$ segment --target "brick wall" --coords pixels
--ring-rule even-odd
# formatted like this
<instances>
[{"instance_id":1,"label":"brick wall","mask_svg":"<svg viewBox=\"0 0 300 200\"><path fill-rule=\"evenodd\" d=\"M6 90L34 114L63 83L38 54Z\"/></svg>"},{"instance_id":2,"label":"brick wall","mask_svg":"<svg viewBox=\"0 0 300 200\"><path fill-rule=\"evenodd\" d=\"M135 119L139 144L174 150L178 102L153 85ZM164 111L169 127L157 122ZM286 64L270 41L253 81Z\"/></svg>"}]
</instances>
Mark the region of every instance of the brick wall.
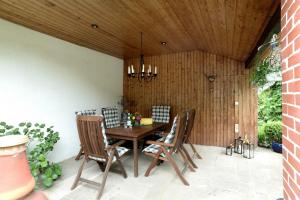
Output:
<instances>
[{"instance_id":1,"label":"brick wall","mask_svg":"<svg viewBox=\"0 0 300 200\"><path fill-rule=\"evenodd\" d=\"M284 197L286 200L291 199L291 200L300 199L300 0L281 0L281 41L282 53L281 51L282 61L283 85L282 84L283 94L283 139L283 173Z\"/></svg>"}]
</instances>

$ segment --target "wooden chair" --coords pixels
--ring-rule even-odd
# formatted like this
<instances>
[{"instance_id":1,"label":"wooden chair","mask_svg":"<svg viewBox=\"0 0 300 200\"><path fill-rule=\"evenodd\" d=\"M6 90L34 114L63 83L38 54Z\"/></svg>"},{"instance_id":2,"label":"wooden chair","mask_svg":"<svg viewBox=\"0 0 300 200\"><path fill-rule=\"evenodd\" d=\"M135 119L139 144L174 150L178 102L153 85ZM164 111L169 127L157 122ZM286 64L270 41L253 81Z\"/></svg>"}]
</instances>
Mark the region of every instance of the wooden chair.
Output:
<instances>
[{"instance_id":1,"label":"wooden chair","mask_svg":"<svg viewBox=\"0 0 300 200\"><path fill-rule=\"evenodd\" d=\"M109 170L114 162L118 164L120 169L119 173L121 173L126 179L127 177L126 172L119 158L129 150L123 147L118 147L125 141L120 141L117 143L110 146L108 144L105 133L105 129L103 126L103 118L100 116L82 116L78 115L76 118L79 137L84 153L84 158L82 163L78 171L77 175L73 184L71 188L73 190L77 185L79 181L80 181L99 186L99 191L97 195L97 199L100 199L105 185ZM81 176L85 163L89 161L89 160L93 160L100 164L99 166L104 166L104 172L102 180L102 183L98 183L81 177Z\"/></svg>"},{"instance_id":2,"label":"wooden chair","mask_svg":"<svg viewBox=\"0 0 300 200\"><path fill-rule=\"evenodd\" d=\"M84 116L88 115L92 115L92 116L96 115L96 109L92 109L90 110L77 111L76 110L75 115L86 115ZM84 154L83 148L81 146L80 149L76 157L75 156L75 160L80 160L81 158Z\"/></svg>"},{"instance_id":3,"label":"wooden chair","mask_svg":"<svg viewBox=\"0 0 300 200\"><path fill-rule=\"evenodd\" d=\"M190 171L195 171L188 161L187 161L185 156L180 147L181 147L183 140L184 135L187 116L185 112L175 117L174 120L173 125L170 132L167 136L164 141L146 141L148 142L146 143L151 145L149 146L143 150L144 154L153 157L153 159L147 170L145 174L146 177L148 177L151 171L156 165L158 161L167 161L172 166L184 185L189 185L189 184L184 177L178 167L173 157L174 154L178 151L182 157L184 161L189 167Z\"/></svg>"},{"instance_id":4,"label":"wooden chair","mask_svg":"<svg viewBox=\"0 0 300 200\"><path fill-rule=\"evenodd\" d=\"M192 130L194 125L195 115L195 109L191 109L187 111L186 112L188 117L187 120L187 125L183 140L183 143L185 143L189 144L192 149L193 153L192 158L195 156L199 159L203 159L197 151L193 144L191 143L190 138ZM184 147L183 145L183 151L187 154L185 155L189 155L187 151ZM196 167L197 166L193 163L194 167ZM191 156L187 156L189 157ZM191 160L189 159L192 162Z\"/></svg>"}]
</instances>

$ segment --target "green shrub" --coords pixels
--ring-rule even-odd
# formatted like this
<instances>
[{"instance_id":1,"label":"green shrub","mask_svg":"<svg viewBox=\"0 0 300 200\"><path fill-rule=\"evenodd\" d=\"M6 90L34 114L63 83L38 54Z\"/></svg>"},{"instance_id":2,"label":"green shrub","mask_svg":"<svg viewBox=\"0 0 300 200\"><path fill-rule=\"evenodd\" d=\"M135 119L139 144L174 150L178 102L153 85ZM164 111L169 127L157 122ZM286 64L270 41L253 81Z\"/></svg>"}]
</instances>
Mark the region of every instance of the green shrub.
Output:
<instances>
[{"instance_id":1,"label":"green shrub","mask_svg":"<svg viewBox=\"0 0 300 200\"><path fill-rule=\"evenodd\" d=\"M282 143L282 122L280 121L269 121L263 125L263 127L266 139L270 145L273 142Z\"/></svg>"},{"instance_id":2,"label":"green shrub","mask_svg":"<svg viewBox=\"0 0 300 200\"><path fill-rule=\"evenodd\" d=\"M266 136L264 129L264 125L259 125L258 128L258 145L264 147L269 147L269 142Z\"/></svg>"},{"instance_id":3,"label":"green shrub","mask_svg":"<svg viewBox=\"0 0 300 200\"><path fill-rule=\"evenodd\" d=\"M282 111L282 87L281 82L278 82L266 90L260 93L258 97L258 118L260 122L277 121L281 121Z\"/></svg>"},{"instance_id":4,"label":"green shrub","mask_svg":"<svg viewBox=\"0 0 300 200\"><path fill-rule=\"evenodd\" d=\"M30 166L31 172L36 181L36 187L37 189L40 183L45 187L51 187L56 179L61 176L61 169L60 165L54 163L50 163L47 158L47 154L53 150L54 146L59 140L59 133L54 131L52 126L47 128L44 124L35 123L34 126L31 122L20 123L19 127L15 127L8 125L4 122L0 122L0 136L11 135L15 135L22 134L28 136L29 139L27 154L28 161ZM30 145L32 141L35 144Z\"/></svg>"}]
</instances>

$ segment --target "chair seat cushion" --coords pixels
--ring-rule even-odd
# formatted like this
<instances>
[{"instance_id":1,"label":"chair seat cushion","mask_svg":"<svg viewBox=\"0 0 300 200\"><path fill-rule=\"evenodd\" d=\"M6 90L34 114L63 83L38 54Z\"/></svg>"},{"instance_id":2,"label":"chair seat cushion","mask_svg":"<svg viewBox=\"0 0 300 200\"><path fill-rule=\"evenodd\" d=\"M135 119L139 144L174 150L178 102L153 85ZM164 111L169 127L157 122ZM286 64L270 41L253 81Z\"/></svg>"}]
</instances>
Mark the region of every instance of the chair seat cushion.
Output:
<instances>
[{"instance_id":1,"label":"chair seat cushion","mask_svg":"<svg viewBox=\"0 0 300 200\"><path fill-rule=\"evenodd\" d=\"M160 147L160 145L150 144L152 145L147 146L144 150L143 148L143 152L151 153L155 154L159 151ZM166 138L161 138L156 141L160 142L163 142L165 139ZM160 156L165 157L165 154L163 153L160 154L162 155ZM167 149L168 151L168 148Z\"/></svg>"},{"instance_id":2,"label":"chair seat cushion","mask_svg":"<svg viewBox=\"0 0 300 200\"><path fill-rule=\"evenodd\" d=\"M120 157L125 154L125 153L129 151L130 150L124 147L116 147L116 151L117 149L118 154ZM102 158L95 157L93 156L89 156L90 159L102 162L106 162L106 159ZM116 160L116 157L114 155L113 162L117 161Z\"/></svg>"}]
</instances>

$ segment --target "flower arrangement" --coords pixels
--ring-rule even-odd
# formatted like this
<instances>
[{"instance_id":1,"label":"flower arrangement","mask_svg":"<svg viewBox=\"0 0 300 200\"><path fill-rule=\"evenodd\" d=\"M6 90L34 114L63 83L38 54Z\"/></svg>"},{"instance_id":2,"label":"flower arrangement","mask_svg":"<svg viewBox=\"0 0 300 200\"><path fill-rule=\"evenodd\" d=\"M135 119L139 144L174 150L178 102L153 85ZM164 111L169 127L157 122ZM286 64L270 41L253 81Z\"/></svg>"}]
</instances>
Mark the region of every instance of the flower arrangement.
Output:
<instances>
[{"instance_id":1,"label":"flower arrangement","mask_svg":"<svg viewBox=\"0 0 300 200\"><path fill-rule=\"evenodd\" d=\"M134 126L139 126L142 118L142 115L140 113L136 112L131 114L130 115L130 119L133 127Z\"/></svg>"}]
</instances>

